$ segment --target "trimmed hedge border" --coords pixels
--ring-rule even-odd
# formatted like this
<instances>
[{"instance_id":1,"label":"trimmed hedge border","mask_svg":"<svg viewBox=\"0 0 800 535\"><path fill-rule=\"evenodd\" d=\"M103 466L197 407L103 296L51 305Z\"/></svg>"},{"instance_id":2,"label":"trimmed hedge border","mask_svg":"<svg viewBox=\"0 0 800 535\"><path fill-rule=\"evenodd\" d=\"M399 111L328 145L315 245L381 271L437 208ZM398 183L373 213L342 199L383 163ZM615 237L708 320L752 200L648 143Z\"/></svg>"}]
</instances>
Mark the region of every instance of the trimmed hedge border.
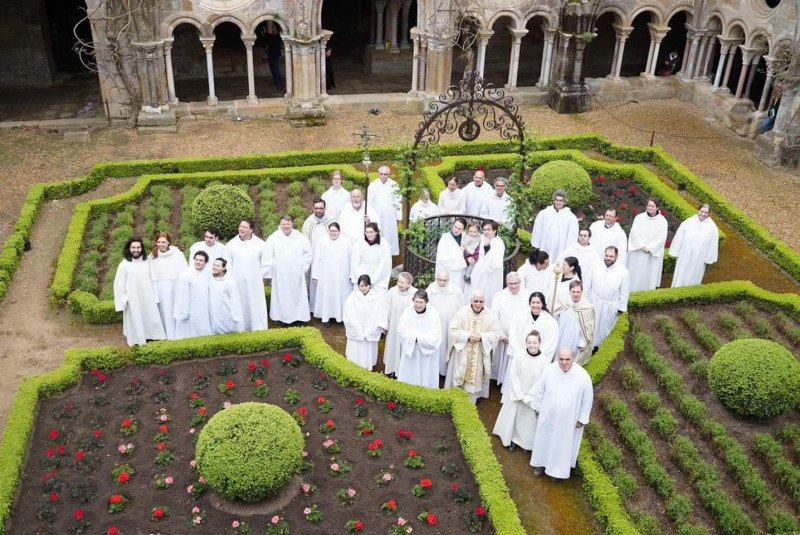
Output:
<instances>
[{"instance_id":1,"label":"trimmed hedge border","mask_svg":"<svg viewBox=\"0 0 800 535\"><path fill-rule=\"evenodd\" d=\"M63 364L52 372L23 378L0 443L0 533L4 530L16 493L39 400L79 384L83 371L95 368L114 369L127 365L168 364L173 361L197 358L209 358L232 353L248 354L260 351L274 351L298 346L309 364L324 371L342 386L355 388L382 401L396 401L423 412L450 414L463 451L478 485L481 498L498 535L525 535L517 508L510 496L500 466L492 450L491 440L467 394L459 389L436 390L400 383L377 373L368 373L336 352L325 342L317 329L304 327L205 337L179 341L155 342L136 348L114 347L85 348L68 350Z\"/></svg>"}]
</instances>

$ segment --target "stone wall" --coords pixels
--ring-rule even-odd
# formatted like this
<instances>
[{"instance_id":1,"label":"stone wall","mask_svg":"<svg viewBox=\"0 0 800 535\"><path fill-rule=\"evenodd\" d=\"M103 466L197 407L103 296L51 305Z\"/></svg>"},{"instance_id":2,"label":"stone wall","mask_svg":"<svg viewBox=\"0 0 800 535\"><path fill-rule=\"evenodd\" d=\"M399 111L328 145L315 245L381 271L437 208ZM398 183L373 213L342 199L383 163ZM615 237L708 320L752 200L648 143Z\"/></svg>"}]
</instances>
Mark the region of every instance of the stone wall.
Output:
<instances>
[{"instance_id":1,"label":"stone wall","mask_svg":"<svg viewBox=\"0 0 800 535\"><path fill-rule=\"evenodd\" d=\"M49 33L43 2L32 0L1 0L0 11L4 14L0 21L0 87L25 86L46 86L51 85L55 69L51 55Z\"/></svg>"}]
</instances>

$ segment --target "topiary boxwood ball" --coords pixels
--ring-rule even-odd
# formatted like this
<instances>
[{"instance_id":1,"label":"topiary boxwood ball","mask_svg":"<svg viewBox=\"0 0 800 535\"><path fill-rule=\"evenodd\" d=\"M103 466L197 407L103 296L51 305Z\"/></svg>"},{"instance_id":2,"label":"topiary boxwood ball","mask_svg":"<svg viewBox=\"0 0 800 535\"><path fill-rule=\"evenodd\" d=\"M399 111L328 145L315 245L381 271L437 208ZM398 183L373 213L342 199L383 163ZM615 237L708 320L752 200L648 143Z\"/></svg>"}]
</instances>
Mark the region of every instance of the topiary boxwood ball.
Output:
<instances>
[{"instance_id":1,"label":"topiary boxwood ball","mask_svg":"<svg viewBox=\"0 0 800 535\"><path fill-rule=\"evenodd\" d=\"M800 402L800 364L790 351L781 345L771 341L756 339L742 339L725 344L714 355L710 361L707 370L708 383L712 391L721 403L741 416L762 419L770 418L783 413L797 406Z\"/></svg>"},{"instance_id":2,"label":"topiary boxwood ball","mask_svg":"<svg viewBox=\"0 0 800 535\"><path fill-rule=\"evenodd\" d=\"M579 165L570 161L556 160L544 164L533 172L530 183L531 195L534 203L541 208L552 204L552 198L553 192L560 189L565 191L568 196L568 204L573 207L578 207L587 203L590 199L592 192L592 183L589 174Z\"/></svg>"},{"instance_id":3,"label":"topiary boxwood ball","mask_svg":"<svg viewBox=\"0 0 800 535\"><path fill-rule=\"evenodd\" d=\"M199 472L211 487L226 498L254 502L273 496L296 474L301 464L304 445L304 438L293 417L277 406L264 403L249 402L234 405L215 414L201 431L196 446L196 465Z\"/></svg>"},{"instance_id":4,"label":"topiary boxwood ball","mask_svg":"<svg viewBox=\"0 0 800 535\"><path fill-rule=\"evenodd\" d=\"M248 194L236 186L225 184L220 184L207 187L197 195L192 205L192 214L195 228L198 233L203 231L210 226L216 226L220 232L220 238L227 240L235 236L238 232L238 226L242 219L249 218L254 218L255 210L254 205Z\"/></svg>"}]
</instances>

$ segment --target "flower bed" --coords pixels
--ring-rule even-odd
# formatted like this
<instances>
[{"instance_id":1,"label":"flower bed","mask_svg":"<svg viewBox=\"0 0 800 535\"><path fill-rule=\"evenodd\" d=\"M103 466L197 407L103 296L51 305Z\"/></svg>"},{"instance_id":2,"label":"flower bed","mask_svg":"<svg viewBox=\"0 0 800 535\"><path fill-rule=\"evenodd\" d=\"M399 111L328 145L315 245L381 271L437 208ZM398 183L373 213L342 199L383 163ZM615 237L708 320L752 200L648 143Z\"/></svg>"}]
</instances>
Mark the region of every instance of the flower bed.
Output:
<instances>
[{"instance_id":1,"label":"flower bed","mask_svg":"<svg viewBox=\"0 0 800 535\"><path fill-rule=\"evenodd\" d=\"M471 403L462 391L435 391L401 384L366 372L330 350L315 330L305 328L213 337L198 341L153 343L140 350L105 348L71 351L60 370L25 380L17 397L0 450L0 519L5 520L19 483L19 499L11 516L14 526L44 524L43 533L70 533L78 509L93 532L104 533L114 526L122 533L157 522L151 529L185 532L194 525L204 526L199 532L222 533L236 521L245 521L261 533L276 516L300 533L318 515L325 532L343 532L361 521L364 532L387 533L403 518L403 526L422 531L432 524L459 532L481 523L487 533L491 521L497 533L518 534L523 532L486 434ZM208 418L231 403L263 400L279 406L303 423L307 453L295 497L288 506L262 517L240 518L212 507L209 490L203 493L202 466L192 466L194 442ZM263 351L298 345L302 352L268 354ZM37 400L69 389L38 404L39 419L33 423ZM23 472L22 463L30 433L32 446ZM380 506L394 499L395 511L387 514ZM234 352L248 355L204 360ZM20 473L37 474L17 482ZM352 506L340 507L342 501L353 501ZM476 507L486 508L476 519ZM167 364L175 359L192 361Z\"/></svg>"}]
</instances>

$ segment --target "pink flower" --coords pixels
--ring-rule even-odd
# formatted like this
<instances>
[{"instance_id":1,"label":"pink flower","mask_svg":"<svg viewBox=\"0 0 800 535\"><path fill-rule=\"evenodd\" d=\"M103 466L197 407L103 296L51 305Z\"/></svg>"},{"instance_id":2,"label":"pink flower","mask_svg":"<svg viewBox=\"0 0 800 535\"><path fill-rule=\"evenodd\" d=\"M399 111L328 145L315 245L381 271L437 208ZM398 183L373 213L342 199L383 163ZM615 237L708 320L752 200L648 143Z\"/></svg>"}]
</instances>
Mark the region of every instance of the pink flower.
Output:
<instances>
[{"instance_id":1,"label":"pink flower","mask_svg":"<svg viewBox=\"0 0 800 535\"><path fill-rule=\"evenodd\" d=\"M200 512L200 509L198 507L194 507L191 512L194 514L196 514Z\"/></svg>"},{"instance_id":2,"label":"pink flower","mask_svg":"<svg viewBox=\"0 0 800 535\"><path fill-rule=\"evenodd\" d=\"M195 460L191 460L190 463L189 463L192 468L196 467L196 462Z\"/></svg>"},{"instance_id":3,"label":"pink flower","mask_svg":"<svg viewBox=\"0 0 800 535\"><path fill-rule=\"evenodd\" d=\"M332 463L330 467L332 471L337 471L339 470L339 466L338 463Z\"/></svg>"},{"instance_id":4,"label":"pink flower","mask_svg":"<svg viewBox=\"0 0 800 535\"><path fill-rule=\"evenodd\" d=\"M223 405L224 409L230 408L231 404L229 401L225 401Z\"/></svg>"},{"instance_id":5,"label":"pink flower","mask_svg":"<svg viewBox=\"0 0 800 535\"><path fill-rule=\"evenodd\" d=\"M406 524L407 522L403 517L399 517L397 522L397 526L398 525L402 526Z\"/></svg>"},{"instance_id":6,"label":"pink flower","mask_svg":"<svg viewBox=\"0 0 800 535\"><path fill-rule=\"evenodd\" d=\"M118 447L118 452L123 453L126 451L126 447L125 445L121 445L119 446Z\"/></svg>"},{"instance_id":7,"label":"pink flower","mask_svg":"<svg viewBox=\"0 0 800 535\"><path fill-rule=\"evenodd\" d=\"M201 475L198 479L199 482L201 483L205 483L206 481L206 479L202 476Z\"/></svg>"},{"instance_id":8,"label":"pink flower","mask_svg":"<svg viewBox=\"0 0 800 535\"><path fill-rule=\"evenodd\" d=\"M241 524L237 521L235 519L232 523L232 528L238 528L240 525Z\"/></svg>"},{"instance_id":9,"label":"pink flower","mask_svg":"<svg viewBox=\"0 0 800 535\"><path fill-rule=\"evenodd\" d=\"M194 434L195 432L195 428L190 428L189 432L190 434Z\"/></svg>"},{"instance_id":10,"label":"pink flower","mask_svg":"<svg viewBox=\"0 0 800 535\"><path fill-rule=\"evenodd\" d=\"M174 480L172 477L166 477L165 479L165 483L168 485L172 485L172 484Z\"/></svg>"},{"instance_id":11,"label":"pink flower","mask_svg":"<svg viewBox=\"0 0 800 535\"><path fill-rule=\"evenodd\" d=\"M312 512L311 508L307 508L309 507L305 508L303 512L305 514L303 515L308 515Z\"/></svg>"},{"instance_id":12,"label":"pink flower","mask_svg":"<svg viewBox=\"0 0 800 535\"><path fill-rule=\"evenodd\" d=\"M356 491L353 489L348 489L347 493L349 497L353 498L356 494Z\"/></svg>"},{"instance_id":13,"label":"pink flower","mask_svg":"<svg viewBox=\"0 0 800 535\"><path fill-rule=\"evenodd\" d=\"M308 453L307 451L303 451L302 453L302 457L304 458L308 457Z\"/></svg>"},{"instance_id":14,"label":"pink flower","mask_svg":"<svg viewBox=\"0 0 800 535\"><path fill-rule=\"evenodd\" d=\"M273 524L278 524L280 520L280 517L277 515L276 515L272 517L271 522Z\"/></svg>"},{"instance_id":15,"label":"pink flower","mask_svg":"<svg viewBox=\"0 0 800 535\"><path fill-rule=\"evenodd\" d=\"M168 421L168 415L164 414L160 416L160 420L163 421Z\"/></svg>"},{"instance_id":16,"label":"pink flower","mask_svg":"<svg viewBox=\"0 0 800 535\"><path fill-rule=\"evenodd\" d=\"M186 487L186 489L187 493L191 493L193 489L193 485L190 485Z\"/></svg>"},{"instance_id":17,"label":"pink flower","mask_svg":"<svg viewBox=\"0 0 800 535\"><path fill-rule=\"evenodd\" d=\"M310 485L306 483L302 485L302 488L303 492L308 492L310 489Z\"/></svg>"},{"instance_id":18,"label":"pink flower","mask_svg":"<svg viewBox=\"0 0 800 535\"><path fill-rule=\"evenodd\" d=\"M392 479L392 475L389 473L385 473L384 475L383 473L382 479L385 481L389 481Z\"/></svg>"},{"instance_id":19,"label":"pink flower","mask_svg":"<svg viewBox=\"0 0 800 535\"><path fill-rule=\"evenodd\" d=\"M327 449L328 448L333 444L333 440L329 439L324 442L323 443L323 447Z\"/></svg>"}]
</instances>

